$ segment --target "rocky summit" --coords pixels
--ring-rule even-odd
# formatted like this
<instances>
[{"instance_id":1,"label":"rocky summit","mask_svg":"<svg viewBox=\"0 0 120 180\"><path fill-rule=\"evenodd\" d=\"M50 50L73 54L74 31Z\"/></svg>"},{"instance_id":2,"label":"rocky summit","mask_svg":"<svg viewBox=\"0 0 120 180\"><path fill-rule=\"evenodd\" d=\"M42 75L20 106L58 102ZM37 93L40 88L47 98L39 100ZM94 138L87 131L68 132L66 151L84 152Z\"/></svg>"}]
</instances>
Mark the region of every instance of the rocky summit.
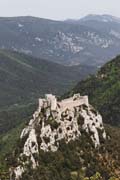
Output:
<instances>
[{"instance_id":1,"label":"rocky summit","mask_svg":"<svg viewBox=\"0 0 120 180\"><path fill-rule=\"evenodd\" d=\"M39 165L39 163L36 157L40 156L40 151L46 152L56 152L59 150L61 141L64 140L67 145L71 141L75 141L82 137L83 132L87 133L94 145L94 148L99 148L100 144L100 138L106 139L106 133L103 124L101 115L90 105L88 100L88 96L80 96L80 94L76 94L72 97L59 101L57 99L54 95L50 94L46 94L44 99L39 99L39 105L37 111L33 115L33 117L26 128L24 128L21 134L20 140L22 143L20 153L17 159L17 163L16 167L12 168L11 175L11 179L19 180L27 169L28 164L32 169L36 169Z\"/></svg>"}]
</instances>

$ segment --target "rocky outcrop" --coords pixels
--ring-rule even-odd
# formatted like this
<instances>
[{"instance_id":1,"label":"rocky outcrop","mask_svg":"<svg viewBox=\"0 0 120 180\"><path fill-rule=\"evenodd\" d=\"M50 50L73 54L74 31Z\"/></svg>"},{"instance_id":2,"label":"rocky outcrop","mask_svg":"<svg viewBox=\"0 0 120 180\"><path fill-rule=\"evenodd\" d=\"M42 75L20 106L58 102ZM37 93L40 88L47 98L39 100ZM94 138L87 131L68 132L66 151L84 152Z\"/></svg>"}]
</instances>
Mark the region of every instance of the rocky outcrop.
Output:
<instances>
[{"instance_id":1,"label":"rocky outcrop","mask_svg":"<svg viewBox=\"0 0 120 180\"><path fill-rule=\"evenodd\" d=\"M23 142L23 148L21 153L19 156L18 161L20 165L14 169L15 180L19 180L23 173L26 169L26 165L30 163L33 169L34 169L39 165L36 157L35 159L35 154L39 155L39 153L42 149L45 152L51 151L54 152L59 149L61 140L64 140L67 144L72 140L74 141L81 138L82 134L81 132L85 131L89 135L96 149L100 146L100 138L106 139L106 134L103 126L102 119L101 115L89 104L87 96L80 96L80 94L77 94L70 98L61 101L57 101L56 97L50 94L45 96L45 99L39 99L39 105L37 111L33 115L33 119L30 120L29 124L22 132L20 137Z\"/></svg>"}]
</instances>

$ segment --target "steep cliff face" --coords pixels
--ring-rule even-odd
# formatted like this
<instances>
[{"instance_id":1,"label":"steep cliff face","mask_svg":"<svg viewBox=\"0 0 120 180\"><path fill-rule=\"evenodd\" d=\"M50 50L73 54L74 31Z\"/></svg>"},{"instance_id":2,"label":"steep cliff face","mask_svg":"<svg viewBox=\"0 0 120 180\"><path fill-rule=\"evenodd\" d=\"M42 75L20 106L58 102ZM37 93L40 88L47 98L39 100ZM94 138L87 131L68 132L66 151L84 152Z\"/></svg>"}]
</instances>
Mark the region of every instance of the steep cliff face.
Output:
<instances>
[{"instance_id":1,"label":"steep cliff face","mask_svg":"<svg viewBox=\"0 0 120 180\"><path fill-rule=\"evenodd\" d=\"M77 94L70 98L61 101L57 101L56 97L50 94L45 96L45 99L39 99L39 105L37 111L33 115L33 119L31 119L28 126L22 131L20 139L21 139L22 145L18 159L18 166L14 170L14 175L16 180L19 180L22 176L22 175L27 169L28 163L32 169L36 169L39 165L37 158L41 150L45 152L56 152L60 147L60 143L63 139L67 145L70 141L74 141L82 137L82 133L84 132L88 134L90 138L93 143L95 148L99 148L101 138L106 140L106 135L102 121L101 115L89 104L87 96L80 96L80 94Z\"/></svg>"}]
</instances>

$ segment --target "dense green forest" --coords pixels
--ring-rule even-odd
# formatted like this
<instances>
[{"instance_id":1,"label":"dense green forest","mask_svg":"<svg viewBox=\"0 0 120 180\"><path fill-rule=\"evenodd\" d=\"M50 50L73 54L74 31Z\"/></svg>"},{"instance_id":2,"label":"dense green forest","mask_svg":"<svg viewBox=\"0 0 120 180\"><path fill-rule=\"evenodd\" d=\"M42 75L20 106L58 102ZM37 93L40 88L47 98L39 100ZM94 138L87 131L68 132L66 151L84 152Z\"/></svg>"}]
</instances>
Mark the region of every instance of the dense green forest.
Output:
<instances>
[{"instance_id":1,"label":"dense green forest","mask_svg":"<svg viewBox=\"0 0 120 180\"><path fill-rule=\"evenodd\" d=\"M100 149L94 149L89 137L85 134L83 134L82 138L77 141L66 144L62 141L60 148L57 152L53 153L53 152L46 153L42 151L38 158L41 165L34 171L30 169L28 173L24 175L22 180L34 180L35 177L38 180L90 180L119 180L120 174L120 145L119 141L120 133L120 128L116 126L120 126L120 55L114 59L101 68L95 76L91 76L77 84L70 92L65 94L63 97L69 96L75 93L85 94L89 96L91 104L95 106L101 113L103 117L103 121L106 123L105 127L107 134L107 140L101 143ZM0 111L0 122L1 124L0 129L1 133L0 138L0 176L2 180L6 180L9 179L8 168L15 163L14 153L21 145L19 139L21 131L25 125L30 119L33 113L36 108L37 103L34 99L33 103L15 105L7 108L2 108Z\"/></svg>"},{"instance_id":2,"label":"dense green forest","mask_svg":"<svg viewBox=\"0 0 120 180\"><path fill-rule=\"evenodd\" d=\"M85 66L75 66L71 67L60 65L56 63L50 62L46 60L40 59L23 54L11 51L5 50L0 50L0 108L12 105L22 104L32 102L47 93L51 93L59 95L63 94L64 92L73 86L77 82L81 79L94 71L92 68Z\"/></svg>"},{"instance_id":3,"label":"dense green forest","mask_svg":"<svg viewBox=\"0 0 120 180\"><path fill-rule=\"evenodd\" d=\"M112 125L116 125L120 126L120 56L117 56L116 58L109 62L100 69L96 75L93 75L89 77L85 80L80 82L68 93L64 96L68 96L78 92L82 94L83 95L88 95L90 99L91 104L99 110L103 117L104 121L104 122L108 123Z\"/></svg>"}]
</instances>

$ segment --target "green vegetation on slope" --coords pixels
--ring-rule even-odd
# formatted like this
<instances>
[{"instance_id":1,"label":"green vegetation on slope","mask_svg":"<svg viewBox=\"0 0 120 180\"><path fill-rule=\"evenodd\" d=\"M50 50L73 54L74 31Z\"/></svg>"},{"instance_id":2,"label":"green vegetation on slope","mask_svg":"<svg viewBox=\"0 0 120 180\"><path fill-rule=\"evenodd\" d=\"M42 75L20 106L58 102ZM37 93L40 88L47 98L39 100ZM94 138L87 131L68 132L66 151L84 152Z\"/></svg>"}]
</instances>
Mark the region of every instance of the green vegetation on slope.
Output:
<instances>
[{"instance_id":1,"label":"green vegetation on slope","mask_svg":"<svg viewBox=\"0 0 120 180\"><path fill-rule=\"evenodd\" d=\"M31 102L46 93L51 93L51 92L56 94L59 95L67 90L71 87L77 82L79 78L81 78L85 77L88 73L87 67L76 67L78 66L71 67L67 67L41 59L39 59L15 52L13 52L5 50L0 50L0 107L18 103L18 104L26 102ZM89 72L93 71L91 67Z\"/></svg>"},{"instance_id":2,"label":"green vegetation on slope","mask_svg":"<svg viewBox=\"0 0 120 180\"><path fill-rule=\"evenodd\" d=\"M67 144L63 141L61 142L60 149L56 152L45 152L41 151L39 157L34 154L40 162L40 166L36 170L30 169L24 174L23 179L26 180L52 180L50 179L57 180L82 180L86 177L93 176L96 172L100 172L102 178L98 180L107 180L112 176L116 177L120 177L120 167L119 163L120 159L120 144L117 140L120 135L120 129L106 125L106 129L107 133L111 138L105 142L101 142L102 144L101 148L95 150L90 139L87 134L82 134L82 138L74 142L73 141ZM12 165L13 167L15 162L16 163L14 158L12 159L11 153L14 157L14 148L16 153L21 146L19 139L21 129L25 126L20 124L20 128L14 129L10 132L2 136L0 146L2 146L2 151L0 148L0 155L1 153L0 160L1 160L0 167L2 176L6 171L6 176L7 178L8 167Z\"/></svg>"},{"instance_id":3,"label":"green vegetation on slope","mask_svg":"<svg viewBox=\"0 0 120 180\"><path fill-rule=\"evenodd\" d=\"M38 98L42 96L43 94L48 93L58 94L59 95L69 88L72 87L79 78L80 77L82 78L88 74L87 67L68 67L64 66L41 59L39 59L15 52L10 51L6 50L0 50L0 134L5 133L18 126L23 122L30 119L30 117L35 109L35 105Z\"/></svg>"},{"instance_id":4,"label":"green vegetation on slope","mask_svg":"<svg viewBox=\"0 0 120 180\"><path fill-rule=\"evenodd\" d=\"M120 136L120 129L106 125L106 130L109 137L106 142L102 142L102 146L99 150L95 150L92 146L92 142L90 140L86 135L81 139L77 141L72 142L67 145L62 141L59 151L52 153L53 152L45 153L42 150L39 158L38 156L41 165L37 169L33 171L29 170L28 174L24 174L23 180L34 180L32 179L41 180L62 180L83 180L85 176L94 176L92 175L99 171L104 180L108 180L111 176L120 177L120 144L118 140ZM106 122L116 125L120 125L120 69L120 56L108 63L103 67L99 71L96 76L91 76L86 80L79 83L69 94L77 93L86 94L90 96L90 100L97 108L102 114ZM11 108L5 109L8 111L8 115L10 118L9 114L11 111L11 119L14 118L15 108L18 113L16 117L17 125L21 126L20 127L10 130L12 127L16 127L16 125L9 127L6 131L11 130L6 134L2 134L0 138L0 156L1 154L0 161L1 159L0 168L2 173L3 179L7 179L7 170L9 166L6 165L11 164L15 161L8 155L5 154L11 154L17 145L21 145L18 142L21 129L24 125L25 121L28 121L34 110L35 105L30 104L22 109L22 106L15 105ZM8 122L8 117L5 118ZM5 160L7 156L7 162ZM21 121L23 123L20 125Z\"/></svg>"},{"instance_id":5,"label":"green vegetation on slope","mask_svg":"<svg viewBox=\"0 0 120 180\"><path fill-rule=\"evenodd\" d=\"M8 132L1 135L0 136L0 176L1 180L7 180L7 179L9 180L9 169L8 171L9 167L7 165L7 157L11 156L12 153L15 148L16 148L18 140L19 140L21 132L24 126L24 123L18 126L18 127L13 129Z\"/></svg>"},{"instance_id":6,"label":"green vegetation on slope","mask_svg":"<svg viewBox=\"0 0 120 180\"><path fill-rule=\"evenodd\" d=\"M37 103L36 104L32 104L30 103L25 105L11 106L0 111L0 135L9 131L14 128L15 128L21 124L21 123L25 123L26 122L31 118L33 113L35 110Z\"/></svg>"},{"instance_id":7,"label":"green vegetation on slope","mask_svg":"<svg viewBox=\"0 0 120 180\"><path fill-rule=\"evenodd\" d=\"M118 140L120 135L120 129L112 126L106 125L106 129L108 137L109 137L106 142L101 142L102 144L101 148L95 150L90 139L86 133L78 141L74 141L67 145L63 141L58 152L52 153L53 152L45 153L42 150L39 157L37 156L39 160L41 165L39 166L37 170L31 170L26 174L24 174L24 180L30 179L43 180L51 180L49 179L57 180L61 180L67 179L71 180L76 173L75 180L84 180L82 178L86 176L89 177L96 173L96 172L100 172L101 176L103 176L103 180L107 179L111 176L120 177L120 168L119 164L120 158L120 144ZM14 155L14 151L16 148L16 152L19 152L19 148L23 146L19 140L21 131L23 128L26 122L28 122L33 112L36 108L34 104L26 106L18 110L21 111L17 114L18 120L17 127L10 130L6 133L3 133L0 137L0 168L1 176L5 177L5 180L8 174L8 170L9 166L14 165L15 161ZM14 116L15 107L12 113L13 113L13 120ZM22 119L23 124L20 124L20 119ZM11 154L13 154L13 159L11 155ZM16 112L18 111L16 108ZM16 120L17 122L17 117Z\"/></svg>"},{"instance_id":8,"label":"green vegetation on slope","mask_svg":"<svg viewBox=\"0 0 120 180\"><path fill-rule=\"evenodd\" d=\"M102 115L105 122L114 125L120 125L120 56L117 57L102 67L98 72L96 76L91 76L85 80L78 83L76 87L69 93L69 95L80 92L83 95L87 94L90 98L90 102L99 110Z\"/></svg>"},{"instance_id":9,"label":"green vegetation on slope","mask_svg":"<svg viewBox=\"0 0 120 180\"><path fill-rule=\"evenodd\" d=\"M80 78L81 78L85 77L88 73L92 71L92 69L88 72L87 67L76 66L72 67L67 67L41 59L39 59L15 52L13 52L5 50L0 50L0 108L4 106L8 106L12 104L22 104L26 102L32 102L39 97L46 93L51 93L59 95L64 92L69 88L73 86L78 80Z\"/></svg>"}]
</instances>

